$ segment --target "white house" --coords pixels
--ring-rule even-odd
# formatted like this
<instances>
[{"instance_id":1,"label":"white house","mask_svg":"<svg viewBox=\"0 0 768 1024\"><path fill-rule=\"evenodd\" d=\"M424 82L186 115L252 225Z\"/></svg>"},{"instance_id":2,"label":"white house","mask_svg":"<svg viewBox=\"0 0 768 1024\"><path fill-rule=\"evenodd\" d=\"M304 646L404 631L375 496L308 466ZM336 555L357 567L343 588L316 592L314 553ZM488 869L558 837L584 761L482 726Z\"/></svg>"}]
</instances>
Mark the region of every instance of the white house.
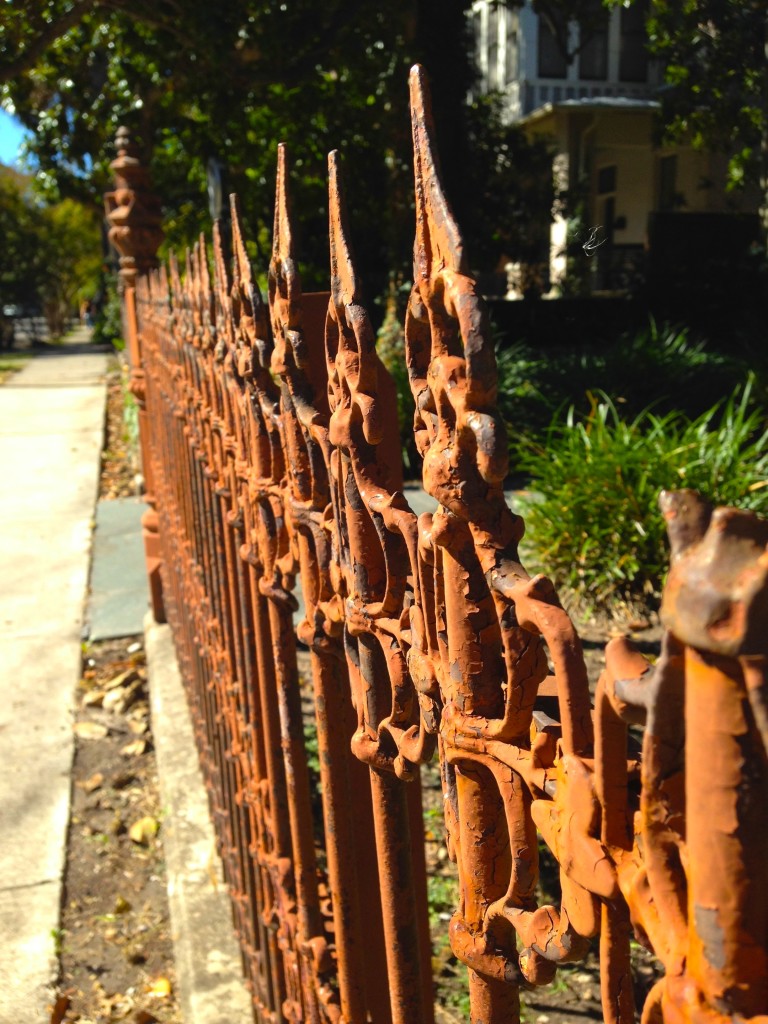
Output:
<instances>
[{"instance_id":1,"label":"white house","mask_svg":"<svg viewBox=\"0 0 768 1024\"><path fill-rule=\"evenodd\" d=\"M549 279L554 295L563 288L567 272L566 245L568 221L579 207L584 245L594 247L590 270L592 292L624 290L643 270L650 239L656 225L671 215L712 214L740 212L724 191L726 164L724 156L682 146L662 147L656 143L655 117L662 78L660 67L647 56L645 24L648 3L637 2L605 12L600 0L595 0L595 18L588 24L566 23L542 0L535 11L530 0L518 7L498 6L490 0L475 0L471 13L481 90L501 92L508 120L522 124L529 135L551 139L556 191L563 201L556 201L550 233ZM755 196L741 196L741 209L751 213L757 208Z\"/></svg>"}]
</instances>

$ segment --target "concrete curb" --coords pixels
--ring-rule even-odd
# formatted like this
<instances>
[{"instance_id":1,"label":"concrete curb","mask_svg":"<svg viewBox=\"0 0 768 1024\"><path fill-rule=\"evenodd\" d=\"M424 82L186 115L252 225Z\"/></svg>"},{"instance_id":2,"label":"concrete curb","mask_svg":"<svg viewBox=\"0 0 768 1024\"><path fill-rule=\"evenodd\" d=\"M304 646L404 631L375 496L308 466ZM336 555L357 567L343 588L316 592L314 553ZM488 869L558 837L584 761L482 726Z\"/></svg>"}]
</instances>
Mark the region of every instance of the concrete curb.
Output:
<instances>
[{"instance_id":1,"label":"concrete curb","mask_svg":"<svg viewBox=\"0 0 768 1024\"><path fill-rule=\"evenodd\" d=\"M253 1019L250 996L244 983L240 951L234 936L230 903L215 845L206 792L199 767L193 731L169 627L157 624L149 612L144 621L153 733L164 817L161 832L167 868L167 879L179 998L184 1024L250 1024Z\"/></svg>"}]
</instances>

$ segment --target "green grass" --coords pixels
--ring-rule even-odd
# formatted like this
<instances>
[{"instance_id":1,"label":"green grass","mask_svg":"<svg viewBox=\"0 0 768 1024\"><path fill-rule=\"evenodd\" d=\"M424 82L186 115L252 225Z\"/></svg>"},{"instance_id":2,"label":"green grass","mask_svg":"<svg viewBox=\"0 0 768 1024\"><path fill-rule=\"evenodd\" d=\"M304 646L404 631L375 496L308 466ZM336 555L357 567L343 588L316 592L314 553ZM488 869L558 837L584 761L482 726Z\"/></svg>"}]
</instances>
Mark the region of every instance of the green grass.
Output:
<instances>
[{"instance_id":1,"label":"green grass","mask_svg":"<svg viewBox=\"0 0 768 1024\"><path fill-rule=\"evenodd\" d=\"M693 488L718 505L728 505L768 512L768 433L763 412L752 404L752 379L693 420L677 411L659 414L649 408L626 420L613 400L604 394L589 394L590 408L584 416L573 408L555 417L542 440L521 440L521 465L530 475L530 487L537 497L526 509L529 544L535 567L551 576L557 585L574 596L585 611L657 603L668 563L663 519L657 505L661 489Z\"/></svg>"},{"instance_id":2,"label":"green grass","mask_svg":"<svg viewBox=\"0 0 768 1024\"><path fill-rule=\"evenodd\" d=\"M0 384L14 373L20 371L29 361L29 356L22 353L4 353L0 358Z\"/></svg>"},{"instance_id":3,"label":"green grass","mask_svg":"<svg viewBox=\"0 0 768 1024\"><path fill-rule=\"evenodd\" d=\"M427 892L430 922L432 927L437 927L442 924L447 934L447 923L445 916L451 917L459 904L458 880L455 876L431 875L427 880Z\"/></svg>"},{"instance_id":4,"label":"green grass","mask_svg":"<svg viewBox=\"0 0 768 1024\"><path fill-rule=\"evenodd\" d=\"M139 410L137 401L129 389L126 376L124 374L123 381L123 438L124 443L134 451L138 451L139 441L139 425L138 414Z\"/></svg>"}]
</instances>

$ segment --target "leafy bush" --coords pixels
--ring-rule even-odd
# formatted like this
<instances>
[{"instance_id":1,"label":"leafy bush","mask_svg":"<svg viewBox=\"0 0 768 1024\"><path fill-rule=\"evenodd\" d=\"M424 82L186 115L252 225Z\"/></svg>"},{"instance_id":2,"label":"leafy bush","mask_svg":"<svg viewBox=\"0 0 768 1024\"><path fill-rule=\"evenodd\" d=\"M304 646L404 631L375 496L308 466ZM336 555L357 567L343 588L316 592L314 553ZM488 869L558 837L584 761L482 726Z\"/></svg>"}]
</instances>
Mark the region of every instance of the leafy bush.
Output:
<instances>
[{"instance_id":1,"label":"leafy bush","mask_svg":"<svg viewBox=\"0 0 768 1024\"><path fill-rule=\"evenodd\" d=\"M415 405L410 387L405 357L405 341L403 323L410 288L408 284L398 285L392 278L385 299L385 315L377 336L377 351L386 368L392 376L396 387L398 424L403 462L403 469L406 479L419 479L421 474L421 461L416 448L413 428Z\"/></svg>"},{"instance_id":2,"label":"leafy bush","mask_svg":"<svg viewBox=\"0 0 768 1024\"><path fill-rule=\"evenodd\" d=\"M658 326L652 321L647 330L632 336L621 337L612 345L586 345L540 351L522 342L497 352L499 380L499 407L508 427L513 471L515 467L520 436L544 435L554 413L559 409L573 405L578 413L589 414L590 408L585 396L598 390L610 395L626 420L637 417L653 403L656 413L679 411L692 418L702 414L721 398L746 380L749 365L745 360L716 351L692 339L687 329L666 325Z\"/></svg>"},{"instance_id":3,"label":"leafy bush","mask_svg":"<svg viewBox=\"0 0 768 1024\"><path fill-rule=\"evenodd\" d=\"M122 318L122 303L116 284L111 276L105 279L105 293L104 300L97 314L92 339L96 343L104 343L113 345L115 349L122 351L125 347L125 343Z\"/></svg>"},{"instance_id":4,"label":"leafy bush","mask_svg":"<svg viewBox=\"0 0 768 1024\"><path fill-rule=\"evenodd\" d=\"M521 446L522 466L531 474L531 488L537 499L529 501L526 513L533 561L587 610L619 605L653 604L658 600L667 566L664 523L657 503L661 489L694 488L717 505L730 505L768 512L768 433L763 412L751 405L753 382L751 376L746 384L693 420L678 412L658 414L648 408L629 420L623 419L614 402L604 394L589 394L590 408L584 417L573 409L554 418L543 443L525 440Z\"/></svg>"}]
</instances>

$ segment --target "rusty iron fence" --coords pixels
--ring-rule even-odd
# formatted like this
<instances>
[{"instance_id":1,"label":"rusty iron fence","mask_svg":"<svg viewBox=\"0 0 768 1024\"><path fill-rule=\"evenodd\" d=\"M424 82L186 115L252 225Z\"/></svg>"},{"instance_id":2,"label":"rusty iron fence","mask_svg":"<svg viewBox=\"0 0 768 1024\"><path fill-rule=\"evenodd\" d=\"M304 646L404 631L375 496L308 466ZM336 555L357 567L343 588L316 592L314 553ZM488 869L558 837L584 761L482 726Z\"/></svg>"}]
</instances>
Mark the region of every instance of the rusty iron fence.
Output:
<instances>
[{"instance_id":1,"label":"rusty iron fence","mask_svg":"<svg viewBox=\"0 0 768 1024\"><path fill-rule=\"evenodd\" d=\"M430 1024L433 1012L419 765L439 755L448 851L458 870L460 902L449 924L451 950L467 967L473 1024L509 1024L520 1020L520 989L551 983L559 965L581 959L599 935L603 1015L608 1024L683 1022L768 1021L768 686L766 682L767 523L750 513L710 507L690 491L663 496L673 555L662 610L667 635L654 665L624 640L611 641L593 703L579 637L547 577L529 578L517 555L524 524L503 499L508 443L497 411L495 358L484 307L467 268L460 233L441 188L424 74L416 67L411 80L416 209L414 281L405 324L406 361L415 404L415 439L423 461L423 487L439 503L435 514L414 514L403 494L393 383L379 359L352 257L337 156L329 157L331 293L302 294L294 250L286 152L279 151L274 238L266 302L256 285L234 200L231 262L215 229L212 257L202 239L183 268L153 266L160 235L159 209L126 134L119 136L115 191L107 197L112 239L122 255L123 292L150 503L144 527L155 614L173 626L257 1021ZM641 1007L634 1006L631 941L653 950L665 971ZM559 864L562 895L558 907L537 902L540 840ZM309 649L312 700L302 702L296 644ZM301 588L305 615L294 629L295 585ZM308 743L316 744L320 781L308 770Z\"/></svg>"}]
</instances>

